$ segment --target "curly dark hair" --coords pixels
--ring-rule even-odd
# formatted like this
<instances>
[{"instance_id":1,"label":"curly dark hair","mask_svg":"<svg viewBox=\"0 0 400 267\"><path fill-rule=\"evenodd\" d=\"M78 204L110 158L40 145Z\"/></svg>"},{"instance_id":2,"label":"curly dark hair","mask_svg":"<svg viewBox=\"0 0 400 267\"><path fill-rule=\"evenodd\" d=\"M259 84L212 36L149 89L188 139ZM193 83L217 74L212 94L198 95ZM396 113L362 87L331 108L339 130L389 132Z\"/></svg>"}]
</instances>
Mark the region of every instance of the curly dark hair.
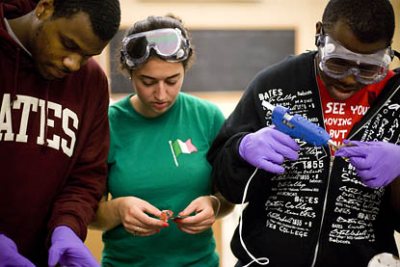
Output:
<instances>
[{"instance_id":1,"label":"curly dark hair","mask_svg":"<svg viewBox=\"0 0 400 267\"><path fill-rule=\"evenodd\" d=\"M363 42L370 43L382 40L386 40L388 47L391 43L393 38L395 25L394 14L393 8L389 0L330 0L327 5L323 14L323 21L324 29L329 31L330 27L340 20L342 20L347 24L358 39Z\"/></svg>"},{"instance_id":2,"label":"curly dark hair","mask_svg":"<svg viewBox=\"0 0 400 267\"><path fill-rule=\"evenodd\" d=\"M79 12L83 12L88 14L91 24L92 28L94 32L101 40L106 41L111 40L118 30L120 25L121 15L120 5L119 0L54 0L54 8L53 19L63 17L69 18Z\"/></svg>"}]
</instances>

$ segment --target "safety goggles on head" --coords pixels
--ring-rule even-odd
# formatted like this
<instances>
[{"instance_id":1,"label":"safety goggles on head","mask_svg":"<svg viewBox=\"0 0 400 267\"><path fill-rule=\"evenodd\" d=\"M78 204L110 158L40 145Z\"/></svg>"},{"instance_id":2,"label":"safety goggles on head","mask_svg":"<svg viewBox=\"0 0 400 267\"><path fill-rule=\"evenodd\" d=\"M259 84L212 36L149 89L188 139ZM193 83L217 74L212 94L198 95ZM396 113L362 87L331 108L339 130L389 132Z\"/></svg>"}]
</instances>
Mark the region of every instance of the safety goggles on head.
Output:
<instances>
[{"instance_id":1,"label":"safety goggles on head","mask_svg":"<svg viewBox=\"0 0 400 267\"><path fill-rule=\"evenodd\" d=\"M122 45L121 54L125 60L127 66L133 69L147 60L151 54L151 50L155 51L156 54L163 59L170 62L180 62L185 60L188 58L190 50L190 45L189 40L184 37L179 28L163 28L130 35L126 37L122 40Z\"/></svg>"},{"instance_id":2,"label":"safety goggles on head","mask_svg":"<svg viewBox=\"0 0 400 267\"><path fill-rule=\"evenodd\" d=\"M318 47L320 62L319 67L324 73L333 78L338 79L342 79L352 74L358 82L365 84L372 84L381 81L386 76L388 69L393 57L393 52L390 46L372 54L361 54L353 52L347 49L328 35L325 34L320 36Z\"/></svg>"}]
</instances>

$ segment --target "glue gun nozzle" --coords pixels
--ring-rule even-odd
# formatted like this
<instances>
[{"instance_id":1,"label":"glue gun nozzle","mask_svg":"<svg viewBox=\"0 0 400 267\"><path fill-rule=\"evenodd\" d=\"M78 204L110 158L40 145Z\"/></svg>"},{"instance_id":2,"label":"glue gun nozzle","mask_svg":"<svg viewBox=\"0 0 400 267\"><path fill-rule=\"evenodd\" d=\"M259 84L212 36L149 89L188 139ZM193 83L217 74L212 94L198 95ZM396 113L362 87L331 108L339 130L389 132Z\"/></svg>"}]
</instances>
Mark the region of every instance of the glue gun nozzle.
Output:
<instances>
[{"instance_id":1,"label":"glue gun nozzle","mask_svg":"<svg viewBox=\"0 0 400 267\"><path fill-rule=\"evenodd\" d=\"M333 148L335 150L339 149L338 148L338 146L334 143L332 139L329 139L327 143L327 144Z\"/></svg>"}]
</instances>

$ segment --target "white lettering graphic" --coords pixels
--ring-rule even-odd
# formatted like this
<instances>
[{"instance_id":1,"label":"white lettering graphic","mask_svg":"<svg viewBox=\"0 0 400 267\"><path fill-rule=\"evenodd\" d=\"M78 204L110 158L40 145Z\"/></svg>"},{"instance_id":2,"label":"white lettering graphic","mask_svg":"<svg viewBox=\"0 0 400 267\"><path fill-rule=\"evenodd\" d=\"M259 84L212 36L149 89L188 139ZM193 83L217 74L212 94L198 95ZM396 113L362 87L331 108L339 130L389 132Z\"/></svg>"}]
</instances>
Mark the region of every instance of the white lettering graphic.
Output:
<instances>
[{"instance_id":1,"label":"white lettering graphic","mask_svg":"<svg viewBox=\"0 0 400 267\"><path fill-rule=\"evenodd\" d=\"M1 104L0 115L0 142L11 142L28 143L30 138L34 138L36 145L43 145L47 142L48 146L56 150L60 150L70 158L73 153L76 141L76 133L78 129L79 121L77 114L68 108L64 108L58 103L47 101L47 107L45 100L25 95L18 95L17 99L11 104L11 99L10 94L4 94ZM39 127L35 128L38 123Z\"/></svg>"},{"instance_id":2,"label":"white lettering graphic","mask_svg":"<svg viewBox=\"0 0 400 267\"><path fill-rule=\"evenodd\" d=\"M9 141L13 140L14 136L14 134L12 130L12 125L11 112L10 105L11 103L9 94L5 94L3 97L0 113L0 140ZM4 137L2 132L5 132Z\"/></svg>"},{"instance_id":3,"label":"white lettering graphic","mask_svg":"<svg viewBox=\"0 0 400 267\"><path fill-rule=\"evenodd\" d=\"M327 104L327 108L326 113L329 114L339 114L341 115L345 114L344 107L345 109L346 103L330 102L328 103Z\"/></svg>"}]
</instances>

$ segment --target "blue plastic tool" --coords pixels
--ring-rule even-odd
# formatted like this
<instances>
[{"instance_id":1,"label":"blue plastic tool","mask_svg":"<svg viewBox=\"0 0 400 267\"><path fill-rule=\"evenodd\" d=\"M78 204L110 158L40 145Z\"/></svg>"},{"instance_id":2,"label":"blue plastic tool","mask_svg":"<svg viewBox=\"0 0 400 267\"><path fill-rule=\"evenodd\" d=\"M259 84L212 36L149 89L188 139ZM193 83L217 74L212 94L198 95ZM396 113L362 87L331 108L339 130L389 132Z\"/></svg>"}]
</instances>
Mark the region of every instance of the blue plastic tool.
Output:
<instances>
[{"instance_id":1,"label":"blue plastic tool","mask_svg":"<svg viewBox=\"0 0 400 267\"><path fill-rule=\"evenodd\" d=\"M302 140L312 145L317 146L333 145L330 135L325 131L325 129L308 120L308 119L298 114L290 115L290 109L280 106L275 106L266 101L262 101L262 105L272 111L272 121L276 128L280 131L287 134L293 138L297 138Z\"/></svg>"}]
</instances>

